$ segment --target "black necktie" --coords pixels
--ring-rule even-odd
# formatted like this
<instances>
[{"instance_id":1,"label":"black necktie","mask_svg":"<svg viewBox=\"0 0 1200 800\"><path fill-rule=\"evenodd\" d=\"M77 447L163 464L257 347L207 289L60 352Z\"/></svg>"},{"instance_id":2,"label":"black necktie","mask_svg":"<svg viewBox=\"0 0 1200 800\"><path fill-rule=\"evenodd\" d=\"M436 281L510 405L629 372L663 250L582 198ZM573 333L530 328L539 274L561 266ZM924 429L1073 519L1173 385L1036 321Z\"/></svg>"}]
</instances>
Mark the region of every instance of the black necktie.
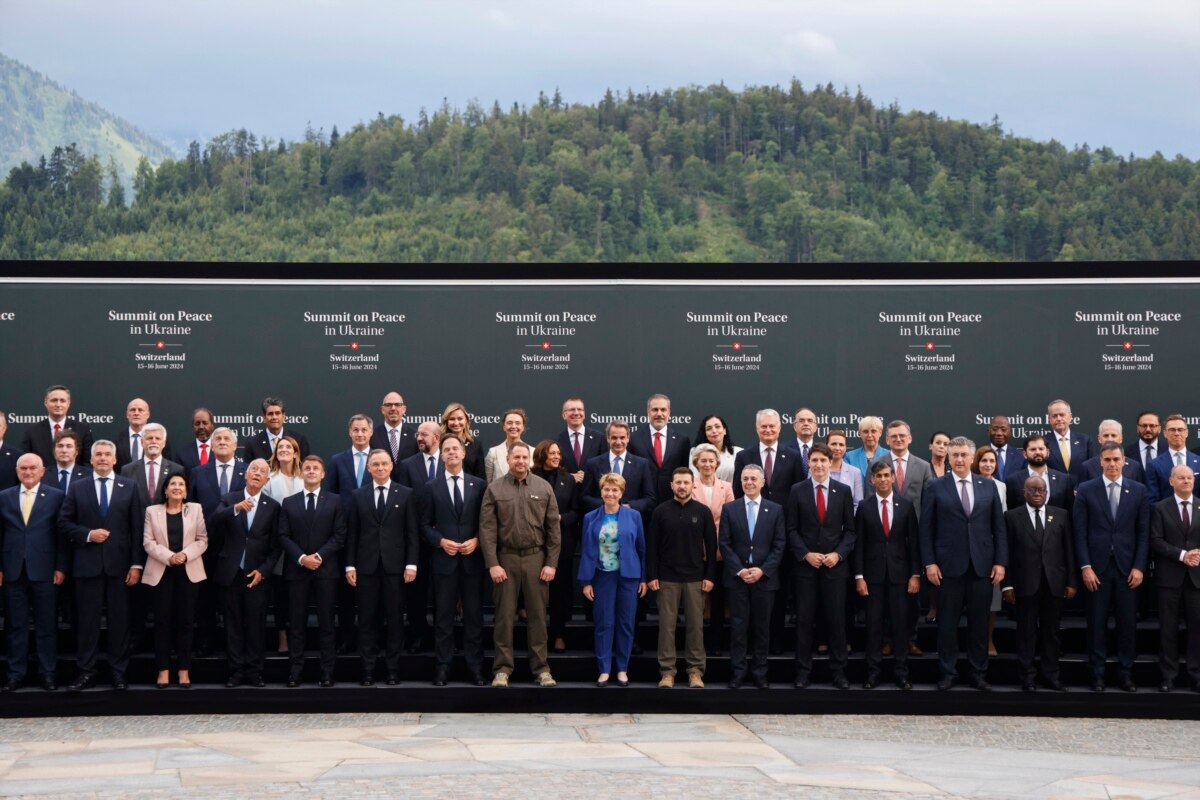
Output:
<instances>
[{"instance_id":1,"label":"black necktie","mask_svg":"<svg viewBox=\"0 0 1200 800\"><path fill-rule=\"evenodd\" d=\"M458 482L460 476L452 476L454 481L453 488L453 499L456 515L461 515L463 508L463 499Z\"/></svg>"},{"instance_id":2,"label":"black necktie","mask_svg":"<svg viewBox=\"0 0 1200 800\"><path fill-rule=\"evenodd\" d=\"M1035 515L1034 530L1040 537L1044 532L1044 525L1040 513L1041 509L1036 507L1034 511Z\"/></svg>"},{"instance_id":3,"label":"black necktie","mask_svg":"<svg viewBox=\"0 0 1200 800\"><path fill-rule=\"evenodd\" d=\"M381 517L383 515L385 507L385 487L381 486L378 489L377 511Z\"/></svg>"},{"instance_id":4,"label":"black necktie","mask_svg":"<svg viewBox=\"0 0 1200 800\"><path fill-rule=\"evenodd\" d=\"M315 511L315 494L311 492L307 494L307 506L306 510L311 513L311 512Z\"/></svg>"}]
</instances>

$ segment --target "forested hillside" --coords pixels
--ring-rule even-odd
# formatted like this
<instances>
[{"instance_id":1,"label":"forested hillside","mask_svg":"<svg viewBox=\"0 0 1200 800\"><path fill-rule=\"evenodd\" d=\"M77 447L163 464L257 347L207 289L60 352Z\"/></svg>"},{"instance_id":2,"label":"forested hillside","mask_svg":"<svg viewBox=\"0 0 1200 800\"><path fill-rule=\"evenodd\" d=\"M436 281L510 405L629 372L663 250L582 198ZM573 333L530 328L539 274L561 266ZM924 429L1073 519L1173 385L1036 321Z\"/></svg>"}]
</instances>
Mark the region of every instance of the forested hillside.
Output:
<instances>
[{"instance_id":1,"label":"forested hillside","mask_svg":"<svg viewBox=\"0 0 1200 800\"><path fill-rule=\"evenodd\" d=\"M343 133L309 130L297 141L271 140L240 129L191 147L185 159L137 167L132 205L98 163L69 148L54 151L42 163L15 168L0 189L0 258L306 261L489 261L690 260L829 261L1194 259L1200 257L1200 166L1182 157L1127 158L1108 150L1032 141L1005 133L998 119L986 126L881 106L830 85L807 90L795 81L786 87L758 87L736 92L722 86L606 96L593 107L542 96L531 107L442 109L411 122L383 115Z\"/></svg>"}]
</instances>

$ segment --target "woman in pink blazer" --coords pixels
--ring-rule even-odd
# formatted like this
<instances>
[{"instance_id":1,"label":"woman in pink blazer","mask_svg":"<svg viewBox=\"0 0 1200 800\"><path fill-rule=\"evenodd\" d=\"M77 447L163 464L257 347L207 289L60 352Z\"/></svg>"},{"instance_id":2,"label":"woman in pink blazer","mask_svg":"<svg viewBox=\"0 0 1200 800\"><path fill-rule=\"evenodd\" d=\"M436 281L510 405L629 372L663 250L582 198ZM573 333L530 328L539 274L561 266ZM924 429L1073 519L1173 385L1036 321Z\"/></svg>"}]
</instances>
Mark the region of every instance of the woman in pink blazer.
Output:
<instances>
[{"instance_id":1,"label":"woman in pink blazer","mask_svg":"<svg viewBox=\"0 0 1200 800\"><path fill-rule=\"evenodd\" d=\"M722 505L734 500L732 484L715 476L721 462L721 452L713 445L706 442L692 448L692 463L697 475L693 488L693 498L709 507L719 532ZM725 610L723 581L717 580L708 596L709 604L709 621L706 639L710 656L720 654L724 638L724 620ZM718 560L723 560L719 549L717 555Z\"/></svg>"},{"instance_id":2,"label":"woman in pink blazer","mask_svg":"<svg viewBox=\"0 0 1200 800\"><path fill-rule=\"evenodd\" d=\"M147 556L142 582L154 588L155 659L158 671L157 688L166 688L170 681L169 673L172 631L175 638L180 688L190 688L190 669L196 600L200 584L206 577L201 557L207 547L207 536L201 504L185 502L188 492L187 481L181 473L169 478L164 488L166 503L148 507L145 514L144 545Z\"/></svg>"}]
</instances>

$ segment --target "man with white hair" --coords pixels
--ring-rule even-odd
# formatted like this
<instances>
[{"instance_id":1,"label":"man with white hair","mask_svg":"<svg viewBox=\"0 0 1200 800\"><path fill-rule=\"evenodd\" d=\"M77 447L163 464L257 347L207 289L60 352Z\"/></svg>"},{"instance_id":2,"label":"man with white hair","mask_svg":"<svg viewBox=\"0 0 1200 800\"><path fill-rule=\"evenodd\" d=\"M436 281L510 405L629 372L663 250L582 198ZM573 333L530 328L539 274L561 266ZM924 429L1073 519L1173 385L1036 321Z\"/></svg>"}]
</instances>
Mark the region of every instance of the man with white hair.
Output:
<instances>
[{"instance_id":1,"label":"man with white hair","mask_svg":"<svg viewBox=\"0 0 1200 800\"><path fill-rule=\"evenodd\" d=\"M1112 419L1105 419L1099 424L1097 442L1100 447L1107 442L1114 441L1120 444L1123 440L1123 429L1121 423ZM1140 462L1127 456L1123 468L1123 477L1145 484L1146 478L1144 469ZM1082 465L1083 475L1082 480L1090 480L1100 478L1103 472L1100 462L1099 455L1088 460Z\"/></svg>"}]
</instances>

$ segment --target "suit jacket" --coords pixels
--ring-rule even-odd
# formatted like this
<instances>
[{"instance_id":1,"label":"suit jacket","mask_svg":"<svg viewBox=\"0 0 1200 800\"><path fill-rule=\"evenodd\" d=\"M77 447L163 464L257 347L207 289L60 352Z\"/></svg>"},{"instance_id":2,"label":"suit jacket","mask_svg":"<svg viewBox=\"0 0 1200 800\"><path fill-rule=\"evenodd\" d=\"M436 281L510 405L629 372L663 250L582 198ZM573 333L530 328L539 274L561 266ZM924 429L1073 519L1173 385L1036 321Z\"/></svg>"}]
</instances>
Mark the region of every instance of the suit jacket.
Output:
<instances>
[{"instance_id":1,"label":"suit jacket","mask_svg":"<svg viewBox=\"0 0 1200 800\"><path fill-rule=\"evenodd\" d=\"M1172 496L1174 491L1169 482L1170 473L1175 466L1172 454L1168 451L1164 451L1162 455L1158 456L1151 462L1150 469L1146 476L1150 502L1154 503L1160 500ZM1200 457L1189 451L1185 451L1185 464L1192 469L1198 480L1200 478ZM1194 487L1194 493L1200 494L1200 484Z\"/></svg>"},{"instance_id":2,"label":"suit jacket","mask_svg":"<svg viewBox=\"0 0 1200 800\"><path fill-rule=\"evenodd\" d=\"M468 443L464 442L465 451L463 461L463 468L466 472L482 479L486 480L486 472L484 464L485 448L477 441ZM415 486L414 489L420 488L420 486Z\"/></svg>"},{"instance_id":3,"label":"suit jacket","mask_svg":"<svg viewBox=\"0 0 1200 800\"><path fill-rule=\"evenodd\" d=\"M574 453L574 447L569 429L563 429L555 436L555 441L559 444L562 456L562 466L567 472L572 473L583 470L586 463L591 459L608 452L608 445L604 433L585 427L581 442L582 459L577 462Z\"/></svg>"},{"instance_id":4,"label":"suit jacket","mask_svg":"<svg viewBox=\"0 0 1200 800\"><path fill-rule=\"evenodd\" d=\"M427 455L419 452L405 459L401 464L399 483L404 486L418 492L423 492L425 486L429 481ZM443 478L445 473L444 464L439 455L436 462L435 471L435 479ZM366 475L365 481L370 482L370 476ZM470 472L466 468L464 462L464 471Z\"/></svg>"},{"instance_id":5,"label":"suit jacket","mask_svg":"<svg viewBox=\"0 0 1200 800\"><path fill-rule=\"evenodd\" d=\"M1125 451L1127 459L1135 461L1144 467L1141 455L1141 438L1137 438L1125 447ZM1154 446L1154 452L1155 458L1167 451L1168 447L1165 437L1160 435L1157 440Z\"/></svg>"},{"instance_id":6,"label":"suit jacket","mask_svg":"<svg viewBox=\"0 0 1200 800\"><path fill-rule=\"evenodd\" d=\"M999 454L998 449L991 445L993 450L997 452L998 465L997 466L997 476L1004 480L1011 474L1025 468L1025 460L1022 449L1014 446L1011 441L1003 447L1004 462L1004 466L1001 471L999 464Z\"/></svg>"},{"instance_id":7,"label":"suit jacket","mask_svg":"<svg viewBox=\"0 0 1200 800\"><path fill-rule=\"evenodd\" d=\"M810 477L807 461L803 457L803 448L798 439L794 438L783 442L782 446L800 455L795 474L795 482L806 480ZM812 443L816 443L818 440L815 436Z\"/></svg>"},{"instance_id":8,"label":"suit jacket","mask_svg":"<svg viewBox=\"0 0 1200 800\"><path fill-rule=\"evenodd\" d=\"M622 475L627 483L621 502L640 512L645 520L656 506L656 497L654 483L649 462L627 451L622 457ZM584 481L582 485L582 507L586 512L602 506L602 501L600 497L599 479L612 471L609 452L586 461Z\"/></svg>"},{"instance_id":9,"label":"suit jacket","mask_svg":"<svg viewBox=\"0 0 1200 800\"><path fill-rule=\"evenodd\" d=\"M113 473L110 478L108 514L101 516L94 480L72 482L69 488L59 516L59 530L73 548L70 572L74 577L89 578L104 576L124 578L131 568L143 568L145 561L143 535L145 520L144 507L136 487L129 479L118 477ZM87 537L92 529L107 529L110 534L105 543L88 542Z\"/></svg>"},{"instance_id":10,"label":"suit jacket","mask_svg":"<svg viewBox=\"0 0 1200 800\"><path fill-rule=\"evenodd\" d=\"M1150 547L1155 557L1155 582L1160 588L1179 589L1187 579L1195 587L1200 588L1200 567L1186 567L1179 558L1184 551L1200 548L1200 514L1196 513L1197 505L1193 501L1190 511L1190 525L1185 531L1177 497L1173 491L1171 496L1163 499L1153 505L1150 523Z\"/></svg>"},{"instance_id":11,"label":"suit jacket","mask_svg":"<svg viewBox=\"0 0 1200 800\"><path fill-rule=\"evenodd\" d=\"M407 565L418 565L418 536L419 528L417 502L413 490L392 482L386 495L384 514L380 515L376 507L376 488L372 480L353 492L347 539L345 566L369 574L381 571L390 575L402 575Z\"/></svg>"},{"instance_id":12,"label":"suit jacket","mask_svg":"<svg viewBox=\"0 0 1200 800\"><path fill-rule=\"evenodd\" d=\"M853 574L862 576L869 583L905 584L913 576L920 576L919 533L915 506L906 498L893 491L889 499L889 534L884 536L876 492L873 492L860 503L855 516L855 545L853 555Z\"/></svg>"},{"instance_id":13,"label":"suit jacket","mask_svg":"<svg viewBox=\"0 0 1200 800\"><path fill-rule=\"evenodd\" d=\"M826 495L826 510L824 522L819 520L814 493L814 481L810 478L792 487L786 509L786 525L788 545L798 565L796 575L814 575L820 573L804 563L809 572L799 568L800 563L811 552L823 554L837 552L840 562L831 569L821 568L827 573L826 577L844 579L848 570L848 561L854 548L855 536L853 497L851 487L830 478Z\"/></svg>"},{"instance_id":14,"label":"suit jacket","mask_svg":"<svg viewBox=\"0 0 1200 800\"><path fill-rule=\"evenodd\" d=\"M144 458L132 463L127 464L120 472L121 476L132 480L138 488L143 507L165 502L165 496L164 491L167 480L171 475L180 474L186 476L183 466L164 457L160 459L159 469L156 478L156 488L153 496L150 495Z\"/></svg>"},{"instance_id":15,"label":"suit jacket","mask_svg":"<svg viewBox=\"0 0 1200 800\"><path fill-rule=\"evenodd\" d=\"M573 535L580 529L581 521L581 487L569 473L560 469L552 472L535 472L536 475L546 481L554 490L560 516L560 532L562 536Z\"/></svg>"},{"instance_id":16,"label":"suit jacket","mask_svg":"<svg viewBox=\"0 0 1200 800\"><path fill-rule=\"evenodd\" d=\"M974 474L968 475L973 487L974 499L969 518L963 509L957 477L951 472L929 483L923 495L923 508L919 523L921 556L924 565L937 564L944 577L956 578L966 575L969 565L973 565L976 577L987 577L993 565L1008 564L1007 536L1002 507L995 480Z\"/></svg>"},{"instance_id":17,"label":"suit jacket","mask_svg":"<svg viewBox=\"0 0 1200 800\"><path fill-rule=\"evenodd\" d=\"M646 543L642 515L635 510L621 506L617 513L619 552L619 563L618 572L621 578L646 581L645 558ZM576 578L584 585L592 584L600 568L599 555L599 537L605 514L602 506L587 513L584 518L580 544L580 562Z\"/></svg>"},{"instance_id":18,"label":"suit jacket","mask_svg":"<svg viewBox=\"0 0 1200 800\"><path fill-rule=\"evenodd\" d=\"M152 586L157 585L168 568L168 561L172 553L169 547L166 505L161 503L146 508L143 544L147 557L141 583ZM206 579L202 556L208 546L207 530L201 506L196 503L186 503L182 512L183 530L183 552L188 556L184 568L190 582L197 583Z\"/></svg>"},{"instance_id":19,"label":"suit jacket","mask_svg":"<svg viewBox=\"0 0 1200 800\"><path fill-rule=\"evenodd\" d=\"M131 456L131 452L128 428L114 439L117 460L114 470L124 476L124 468L135 460ZM169 443L165 442L160 457L164 460L174 460ZM139 453L138 461L144 458L144 450Z\"/></svg>"},{"instance_id":20,"label":"suit jacket","mask_svg":"<svg viewBox=\"0 0 1200 800\"><path fill-rule=\"evenodd\" d=\"M258 458L270 461L273 455L273 450L269 442L268 432L264 429L258 432L255 436L245 441L243 448L243 460L247 463ZM289 436L295 439L300 449L300 458L306 457L310 452L309 444L305 436L286 426L282 428L280 436Z\"/></svg>"},{"instance_id":21,"label":"suit jacket","mask_svg":"<svg viewBox=\"0 0 1200 800\"><path fill-rule=\"evenodd\" d=\"M6 441L0 447L0 491L18 485L19 481L16 472L16 461L22 453ZM49 463L54 464L53 457Z\"/></svg>"},{"instance_id":22,"label":"suit jacket","mask_svg":"<svg viewBox=\"0 0 1200 800\"><path fill-rule=\"evenodd\" d=\"M48 488L59 489L59 466L56 464L47 469L42 478L41 485ZM76 481L81 479L86 480L92 476L92 468L85 466L77 465L71 468L67 489Z\"/></svg>"},{"instance_id":23,"label":"suit jacket","mask_svg":"<svg viewBox=\"0 0 1200 800\"><path fill-rule=\"evenodd\" d=\"M53 450L54 445L52 432L47 417L27 427L24 432L20 448L22 453L35 453L42 457L43 464L54 464ZM82 439L78 450L79 456L85 461L89 460L91 447L94 439L91 427L69 416L63 422L63 428L74 430Z\"/></svg>"},{"instance_id":24,"label":"suit jacket","mask_svg":"<svg viewBox=\"0 0 1200 800\"><path fill-rule=\"evenodd\" d=\"M901 495L910 501L913 505L919 520L922 512L924 492L929 483L936 480L929 462L913 454L910 449L907 457L904 480ZM884 455L875 460L881 460L895 468L890 450L884 450ZM869 486L869 469L864 475L864 480ZM864 484L864 491L868 488Z\"/></svg>"},{"instance_id":25,"label":"suit jacket","mask_svg":"<svg viewBox=\"0 0 1200 800\"><path fill-rule=\"evenodd\" d=\"M278 525L281 504L260 491L252 525L247 526L249 514L235 507L247 497L245 488L225 494L209 522L209 528L221 531L221 547L214 568L213 580L220 586L229 587L237 578L247 582L245 576L255 570L259 571L265 580L269 580L280 553Z\"/></svg>"},{"instance_id":26,"label":"suit jacket","mask_svg":"<svg viewBox=\"0 0 1200 800\"><path fill-rule=\"evenodd\" d=\"M206 522L211 523L211 518L220 504L223 496L220 489L216 459L211 457L208 464L194 469L190 476L190 495L189 500L200 503L204 511ZM247 463L234 459L229 475L229 490L233 492L243 489L245 485L244 476ZM211 540L216 533L210 523L208 532ZM210 541L210 545L216 545L217 541Z\"/></svg>"},{"instance_id":27,"label":"suit jacket","mask_svg":"<svg viewBox=\"0 0 1200 800\"><path fill-rule=\"evenodd\" d=\"M398 447L398 457L393 459L393 469L391 478L394 482L400 480L400 463L417 452L416 436L418 427L412 423L402 422L400 428ZM382 421L373 428L370 444L370 449L383 449L391 454L391 446L385 423Z\"/></svg>"},{"instance_id":28,"label":"suit jacket","mask_svg":"<svg viewBox=\"0 0 1200 800\"><path fill-rule=\"evenodd\" d=\"M1116 519L1111 512L1104 479L1085 481L1079 485L1072 510L1072 519L1076 557L1079 567L1090 566L1098 575L1104 573L1111 562L1115 562L1116 568L1122 576L1127 575L1133 567L1145 572L1148 558L1150 505L1146 486L1122 478L1120 499Z\"/></svg>"},{"instance_id":29,"label":"suit jacket","mask_svg":"<svg viewBox=\"0 0 1200 800\"><path fill-rule=\"evenodd\" d=\"M1068 474L1048 467L1045 478L1048 492L1045 505L1057 507L1069 511L1074 501L1074 483ZM1024 491L1024 484L1030 474L1027 466L1017 473L1012 473L1005 479L1007 508L1011 510L1023 508L1025 504Z\"/></svg>"},{"instance_id":30,"label":"suit jacket","mask_svg":"<svg viewBox=\"0 0 1200 800\"><path fill-rule=\"evenodd\" d=\"M763 487L762 497L782 505L787 500L792 486L800 480L798 476L802 474L800 465L801 459L795 450L777 444L770 484ZM734 476L731 482L735 497L740 499L743 495L740 479L743 468L750 463L761 467L760 444L757 440L753 445L744 449L736 455L734 465Z\"/></svg>"},{"instance_id":31,"label":"suit jacket","mask_svg":"<svg viewBox=\"0 0 1200 800\"><path fill-rule=\"evenodd\" d=\"M1069 432L1071 447L1071 464L1069 469L1064 465L1059 444L1058 435L1052 430L1045 432L1049 453L1048 466L1061 472L1067 472L1076 486L1083 480L1083 464L1089 459L1099 454L1099 449L1091 437L1073 428Z\"/></svg>"},{"instance_id":32,"label":"suit jacket","mask_svg":"<svg viewBox=\"0 0 1200 800\"><path fill-rule=\"evenodd\" d=\"M665 501L673 496L670 486L674 469L681 467L689 467L689 457L691 446L689 437L679 432L675 426L669 425L663 441L663 462L661 468L655 461L653 443L652 428L648 423L632 433L628 446L629 452L646 459L654 485L655 500Z\"/></svg>"},{"instance_id":33,"label":"suit jacket","mask_svg":"<svg viewBox=\"0 0 1200 800\"><path fill-rule=\"evenodd\" d=\"M724 586L731 587L743 583L736 574L748 566L756 566L764 572L758 584L767 590L777 590L780 586L779 571L783 558L786 541L785 516L783 506L761 497L753 540L751 540L746 516L746 501L744 497L736 499L723 507L718 532L719 547L725 563Z\"/></svg>"},{"instance_id":34,"label":"suit jacket","mask_svg":"<svg viewBox=\"0 0 1200 800\"><path fill-rule=\"evenodd\" d=\"M735 499L731 483L715 477L711 503L706 500L704 489L698 479L694 482L692 498L708 506L713 515L715 524L719 526L721 515L721 511L725 504Z\"/></svg>"},{"instance_id":35,"label":"suit jacket","mask_svg":"<svg viewBox=\"0 0 1200 800\"><path fill-rule=\"evenodd\" d=\"M56 488L39 486L28 524L24 521L21 509L21 493L23 488L19 485L0 491L0 569L9 583L15 582L23 573L33 582L52 582L54 571L67 571L69 551L64 542L60 541L57 524L65 494Z\"/></svg>"},{"instance_id":36,"label":"suit jacket","mask_svg":"<svg viewBox=\"0 0 1200 800\"><path fill-rule=\"evenodd\" d=\"M440 542L443 538L460 543L479 536L480 514L481 504L487 485L485 481L464 471L460 483L463 506L461 513L455 511L452 495L444 476L428 481L418 499L421 534L431 547L430 565L433 572L440 575L454 574L460 563L468 574L481 574L483 570L483 560L481 546L468 556L459 555L450 556L441 549ZM575 480L568 478L573 485Z\"/></svg>"},{"instance_id":37,"label":"suit jacket","mask_svg":"<svg viewBox=\"0 0 1200 800\"><path fill-rule=\"evenodd\" d=\"M1145 484L1147 480L1143 466L1136 458L1126 455L1126 460L1122 471L1123 477ZM1082 480L1092 480L1102 477L1103 470L1098 456L1086 461L1083 465L1083 473Z\"/></svg>"},{"instance_id":38,"label":"suit jacket","mask_svg":"<svg viewBox=\"0 0 1200 800\"><path fill-rule=\"evenodd\" d=\"M198 442L194 437L190 437L177 449L171 449L171 459L182 466L189 477L196 467L201 466ZM213 457L210 444L208 452L210 462Z\"/></svg>"},{"instance_id":39,"label":"suit jacket","mask_svg":"<svg viewBox=\"0 0 1200 800\"><path fill-rule=\"evenodd\" d=\"M343 505L344 518L348 521L350 516L353 492L360 488L357 478L357 472L356 461L353 448L349 448L336 454L330 459L325 482L325 488L331 493L339 497ZM373 482L371 475L366 469L364 460L362 480L362 485L367 485Z\"/></svg>"},{"instance_id":40,"label":"suit jacket","mask_svg":"<svg viewBox=\"0 0 1200 800\"><path fill-rule=\"evenodd\" d=\"M281 548L284 552L284 579L291 581L312 577L316 579L337 579L343 574L339 555L345 544L347 529L346 517L340 497L323 489L317 494L315 510L310 514L307 510L307 494L302 491L289 496L281 502L278 527ZM314 571L299 565L299 558L309 554L317 554L321 559L321 565Z\"/></svg>"},{"instance_id":41,"label":"suit jacket","mask_svg":"<svg viewBox=\"0 0 1200 800\"><path fill-rule=\"evenodd\" d=\"M1043 574L1052 595L1062 597L1067 587L1078 588L1078 570L1075 561L1073 534L1066 509L1048 504L1042 508L1043 533L1039 536L1035 531L1026 505L1006 511L1005 520L1007 529L1009 562L1003 585L1005 589L1012 588L1018 597L1028 597L1037 594Z\"/></svg>"}]
</instances>

